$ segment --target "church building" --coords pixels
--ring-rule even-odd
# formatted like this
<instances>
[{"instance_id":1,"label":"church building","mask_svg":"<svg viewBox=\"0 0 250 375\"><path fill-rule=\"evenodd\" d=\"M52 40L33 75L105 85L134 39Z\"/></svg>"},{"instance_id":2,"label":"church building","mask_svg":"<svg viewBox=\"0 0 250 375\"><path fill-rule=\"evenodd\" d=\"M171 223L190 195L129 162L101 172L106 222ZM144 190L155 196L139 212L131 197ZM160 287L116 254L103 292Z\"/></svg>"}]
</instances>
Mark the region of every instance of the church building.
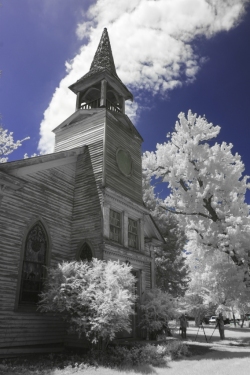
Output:
<instances>
[{"instance_id":1,"label":"church building","mask_svg":"<svg viewBox=\"0 0 250 375\"><path fill-rule=\"evenodd\" d=\"M26 159L0 164L0 331L0 356L11 354L37 352L60 349L65 345L74 345L77 341L76 337L68 334L64 324L57 316L37 311L37 304L46 274L46 267L53 266L62 261L99 259L129 262L136 277L137 292L139 300L146 289L153 289L155 281L154 258L154 248L162 245L164 240L143 202L142 195L141 135L125 113L125 100L133 100L133 95L117 76L108 34L105 28L90 68L89 72L68 88L76 94L76 108L74 113L53 130L55 134L55 148L53 153ZM138 328L139 315L135 315L132 324L133 328L130 334L122 332L117 337L138 337L142 334Z\"/></svg>"}]
</instances>

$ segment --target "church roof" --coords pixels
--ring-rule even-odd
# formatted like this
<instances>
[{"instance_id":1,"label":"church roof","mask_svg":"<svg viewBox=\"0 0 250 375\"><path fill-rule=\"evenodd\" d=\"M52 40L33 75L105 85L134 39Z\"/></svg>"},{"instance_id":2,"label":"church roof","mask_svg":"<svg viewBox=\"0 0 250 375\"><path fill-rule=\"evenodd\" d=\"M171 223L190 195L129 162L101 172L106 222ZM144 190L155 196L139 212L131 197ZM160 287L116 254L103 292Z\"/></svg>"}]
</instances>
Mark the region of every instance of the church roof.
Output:
<instances>
[{"instance_id":1,"label":"church roof","mask_svg":"<svg viewBox=\"0 0 250 375\"><path fill-rule=\"evenodd\" d=\"M49 154L17 160L0 164L0 185L1 183L2 172L9 174L13 176L20 177L20 175L32 173L36 170L42 170L47 168L51 168L55 166L67 164L76 161L77 156L82 153L83 153L87 146L82 146L78 147L72 149L56 152Z\"/></svg>"}]
</instances>

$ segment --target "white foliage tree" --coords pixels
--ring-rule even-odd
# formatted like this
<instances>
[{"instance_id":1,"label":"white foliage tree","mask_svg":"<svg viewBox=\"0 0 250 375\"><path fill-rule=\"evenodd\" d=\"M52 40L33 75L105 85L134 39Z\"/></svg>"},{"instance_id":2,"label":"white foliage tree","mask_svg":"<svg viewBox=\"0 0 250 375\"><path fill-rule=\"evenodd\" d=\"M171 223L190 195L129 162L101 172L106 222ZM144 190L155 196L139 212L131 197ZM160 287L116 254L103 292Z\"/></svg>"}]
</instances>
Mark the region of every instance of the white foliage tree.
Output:
<instances>
[{"instance_id":1,"label":"white foliage tree","mask_svg":"<svg viewBox=\"0 0 250 375\"><path fill-rule=\"evenodd\" d=\"M239 313L245 314L250 305L250 297L249 292L243 280L244 269L240 267L236 267L231 259L228 255L221 253L207 254L204 257L203 250L199 247L191 247L189 242L186 247L192 253L187 256L187 262L191 270L191 275L192 275L188 293L190 295L195 295L201 297L204 308L209 308L209 306L213 306L214 310L233 313L237 311Z\"/></svg>"},{"instance_id":2,"label":"white foliage tree","mask_svg":"<svg viewBox=\"0 0 250 375\"><path fill-rule=\"evenodd\" d=\"M22 140L19 140L15 142L13 136L13 132L8 132L8 130L6 128L5 131L1 125L0 126L0 163L2 163L7 162L8 158L9 153L10 154L19 147L21 146L23 141L29 139L29 137L26 138Z\"/></svg>"},{"instance_id":3,"label":"white foliage tree","mask_svg":"<svg viewBox=\"0 0 250 375\"><path fill-rule=\"evenodd\" d=\"M178 216L190 240L201 245L204 251L218 250L229 255L236 265L247 265L248 252L250 237L249 207L245 202L246 191L249 187L248 176L243 176L244 167L239 154L232 155L232 144L220 144L211 142L220 133L220 127L208 122L205 117L201 117L189 111L186 119L184 113L179 114L179 119L176 123L174 132L168 135L169 141L163 144L158 144L155 152L146 152L143 157L143 166L151 176L158 178L167 183L170 193L164 201L164 208Z\"/></svg>"},{"instance_id":4,"label":"white foliage tree","mask_svg":"<svg viewBox=\"0 0 250 375\"><path fill-rule=\"evenodd\" d=\"M143 200L146 206L150 211L150 213L156 222L166 242L162 247L155 250L156 282L157 287L175 297L180 296L185 294L185 290L188 288L189 276L189 269L185 263L185 259L183 256L183 251L186 241L185 233L179 224L177 219L174 215L162 208L162 200L155 195L154 188L150 183L150 176L143 172Z\"/></svg>"}]
</instances>

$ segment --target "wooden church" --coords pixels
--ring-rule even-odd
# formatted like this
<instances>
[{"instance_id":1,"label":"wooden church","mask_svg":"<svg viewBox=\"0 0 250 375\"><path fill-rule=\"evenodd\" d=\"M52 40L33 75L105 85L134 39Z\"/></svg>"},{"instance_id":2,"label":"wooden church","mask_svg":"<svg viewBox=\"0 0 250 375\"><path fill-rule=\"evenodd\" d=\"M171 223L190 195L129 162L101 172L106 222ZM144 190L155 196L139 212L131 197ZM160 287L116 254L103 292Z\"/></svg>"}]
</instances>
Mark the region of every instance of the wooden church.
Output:
<instances>
[{"instance_id":1,"label":"wooden church","mask_svg":"<svg viewBox=\"0 0 250 375\"><path fill-rule=\"evenodd\" d=\"M77 343L77 338L67 333L64 323L55 315L37 312L37 304L45 276L45 266L52 266L64 260L89 260L93 257L105 260L118 260L130 263L137 280L137 292L139 300L146 289L154 288L154 248L160 246L164 241L142 200L141 136L125 113L125 100L133 100L133 96L119 78L116 72L107 30L104 29L99 45L88 73L68 88L76 94L76 111L55 129L55 153L22 160L0 164L0 294L0 355L46 351ZM126 336L134 337L142 335L137 327L139 316L134 317L132 333Z\"/></svg>"}]
</instances>

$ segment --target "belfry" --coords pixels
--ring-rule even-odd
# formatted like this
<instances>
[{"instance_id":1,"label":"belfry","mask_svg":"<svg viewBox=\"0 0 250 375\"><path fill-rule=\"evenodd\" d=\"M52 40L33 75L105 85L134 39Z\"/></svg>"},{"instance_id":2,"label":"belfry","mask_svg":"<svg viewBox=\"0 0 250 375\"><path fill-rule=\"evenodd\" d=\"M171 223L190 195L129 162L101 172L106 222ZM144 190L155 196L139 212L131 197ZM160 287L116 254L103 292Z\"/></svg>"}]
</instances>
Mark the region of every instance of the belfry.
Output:
<instances>
[{"instance_id":1,"label":"belfry","mask_svg":"<svg viewBox=\"0 0 250 375\"><path fill-rule=\"evenodd\" d=\"M89 72L69 87L77 96L76 105L76 110L80 109L101 108L106 108L113 111L125 113L125 100L129 99L133 101L133 96L117 75L111 48L107 30L105 27L98 47L91 65Z\"/></svg>"},{"instance_id":2,"label":"belfry","mask_svg":"<svg viewBox=\"0 0 250 375\"><path fill-rule=\"evenodd\" d=\"M143 202L142 193L141 136L125 113L125 100L133 100L133 96L117 75L107 30L104 30L89 72L68 88L76 94L76 107L74 112L53 130L55 134L55 153L7 163L0 165L0 242L2 261L0 265L2 303L0 307L4 324L0 326L0 354L51 350L55 347L82 345L74 336L68 334L63 322L53 315L37 313L37 304L46 274L44 266L51 266L66 260L90 260L94 257L105 260L117 260L130 263L136 278L136 291L139 302L146 289L154 288L154 249L162 245L164 240ZM142 337L144 333L139 328L140 315L136 314L132 322L132 333L122 332L117 337Z\"/></svg>"}]
</instances>

